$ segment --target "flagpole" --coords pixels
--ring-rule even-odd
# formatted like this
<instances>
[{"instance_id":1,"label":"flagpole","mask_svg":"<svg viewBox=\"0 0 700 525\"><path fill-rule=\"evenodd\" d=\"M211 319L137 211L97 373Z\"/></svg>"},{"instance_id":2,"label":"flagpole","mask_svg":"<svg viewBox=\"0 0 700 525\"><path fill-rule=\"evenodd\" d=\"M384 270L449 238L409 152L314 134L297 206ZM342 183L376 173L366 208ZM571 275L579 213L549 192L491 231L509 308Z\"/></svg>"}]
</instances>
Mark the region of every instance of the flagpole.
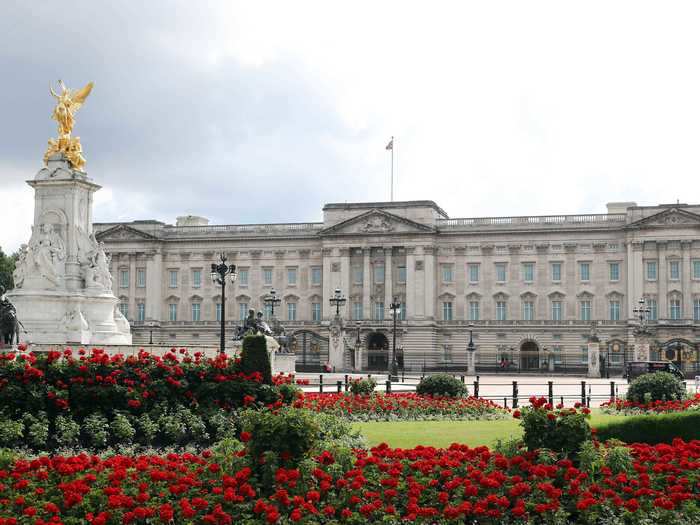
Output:
<instances>
[{"instance_id":1,"label":"flagpole","mask_svg":"<svg viewBox=\"0 0 700 525\"><path fill-rule=\"evenodd\" d=\"M394 198L394 138L392 135L391 140L392 147L391 150L391 202L393 202Z\"/></svg>"}]
</instances>

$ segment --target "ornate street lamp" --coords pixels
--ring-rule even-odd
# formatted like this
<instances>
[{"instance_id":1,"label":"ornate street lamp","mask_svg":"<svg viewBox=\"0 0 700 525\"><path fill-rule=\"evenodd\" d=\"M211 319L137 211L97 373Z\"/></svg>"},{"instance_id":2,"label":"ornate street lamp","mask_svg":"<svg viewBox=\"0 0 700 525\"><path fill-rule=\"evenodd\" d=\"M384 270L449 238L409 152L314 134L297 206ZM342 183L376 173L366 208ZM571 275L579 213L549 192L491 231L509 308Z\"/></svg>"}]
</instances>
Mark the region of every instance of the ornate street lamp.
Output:
<instances>
[{"instance_id":1,"label":"ornate street lamp","mask_svg":"<svg viewBox=\"0 0 700 525\"><path fill-rule=\"evenodd\" d=\"M226 264L227 258L224 253L220 253L220 261L218 264L214 263L211 264L211 278L213 283L221 286L221 308L220 331L220 353L225 355L225 308L226 300L225 295L226 279L227 275L233 285L237 277L236 266Z\"/></svg>"},{"instance_id":2,"label":"ornate street lamp","mask_svg":"<svg viewBox=\"0 0 700 525\"><path fill-rule=\"evenodd\" d=\"M277 291L273 288L268 296L265 297L264 302L265 306L270 306L270 316L272 320L274 318L274 314L275 306L281 303L281 299L277 295Z\"/></svg>"},{"instance_id":3,"label":"ornate street lamp","mask_svg":"<svg viewBox=\"0 0 700 525\"><path fill-rule=\"evenodd\" d=\"M342 295L341 291L338 287L334 292L334 296L329 299L330 304L336 306L336 317L340 316L339 315L339 308L346 303L346 298Z\"/></svg>"},{"instance_id":4,"label":"ornate street lamp","mask_svg":"<svg viewBox=\"0 0 700 525\"><path fill-rule=\"evenodd\" d=\"M639 306L632 311L638 315L639 321L639 332L643 334L647 332L647 327L648 315L651 311L650 307L646 306L646 300L642 297L638 302Z\"/></svg>"},{"instance_id":5,"label":"ornate street lamp","mask_svg":"<svg viewBox=\"0 0 700 525\"><path fill-rule=\"evenodd\" d=\"M401 304L395 297L392 302L389 306L389 308L393 317L393 331L392 354L391 370L390 377L390 381L398 381L398 366L396 352L396 325L401 309Z\"/></svg>"},{"instance_id":6,"label":"ornate street lamp","mask_svg":"<svg viewBox=\"0 0 700 525\"><path fill-rule=\"evenodd\" d=\"M469 325L469 340L467 346L467 351L468 371L467 371L469 375L475 375L475 352L476 348L473 339L473 330L474 326L472 322Z\"/></svg>"},{"instance_id":7,"label":"ornate street lamp","mask_svg":"<svg viewBox=\"0 0 700 525\"><path fill-rule=\"evenodd\" d=\"M155 321L151 321L148 323L149 329L149 345L153 345L153 332L154 328L158 328L160 327Z\"/></svg>"}]
</instances>

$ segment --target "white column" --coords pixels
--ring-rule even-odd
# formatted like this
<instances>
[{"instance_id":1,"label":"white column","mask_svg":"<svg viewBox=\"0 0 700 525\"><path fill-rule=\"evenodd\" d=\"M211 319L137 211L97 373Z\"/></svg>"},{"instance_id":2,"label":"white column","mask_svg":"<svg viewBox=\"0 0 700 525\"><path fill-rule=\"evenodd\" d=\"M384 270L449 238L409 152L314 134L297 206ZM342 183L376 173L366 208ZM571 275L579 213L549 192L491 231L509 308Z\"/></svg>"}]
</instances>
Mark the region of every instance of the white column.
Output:
<instances>
[{"instance_id":1,"label":"white column","mask_svg":"<svg viewBox=\"0 0 700 525\"><path fill-rule=\"evenodd\" d=\"M385 297L384 301L385 305L386 318L390 318L389 306L393 301L393 291L392 268L392 248L390 247L384 249L385 257L385 280L384 278Z\"/></svg>"},{"instance_id":2,"label":"white column","mask_svg":"<svg viewBox=\"0 0 700 525\"><path fill-rule=\"evenodd\" d=\"M415 273L415 247L406 247L406 305L407 313L410 318L415 318L416 314L416 297L415 288L416 284Z\"/></svg>"},{"instance_id":3,"label":"white column","mask_svg":"<svg viewBox=\"0 0 700 525\"><path fill-rule=\"evenodd\" d=\"M332 264L331 249L325 247L322 251L322 286L323 290L322 307L323 319L330 319L334 313L334 311L329 301L333 294L332 283Z\"/></svg>"},{"instance_id":4,"label":"white column","mask_svg":"<svg viewBox=\"0 0 700 525\"><path fill-rule=\"evenodd\" d=\"M349 297L351 289L350 274L350 258L351 248L342 248L340 251L340 284L339 286L343 295L348 299L344 307L344 311L341 310L341 317L347 320L351 320L351 312L352 306Z\"/></svg>"},{"instance_id":5,"label":"white column","mask_svg":"<svg viewBox=\"0 0 700 525\"><path fill-rule=\"evenodd\" d=\"M632 320L635 316L633 310L635 307L636 302L640 297L636 290L636 283L637 277L634 262L634 258L631 241L626 242L626 266L627 296L627 309L628 311L627 318Z\"/></svg>"},{"instance_id":6,"label":"white column","mask_svg":"<svg viewBox=\"0 0 700 525\"><path fill-rule=\"evenodd\" d=\"M146 318L162 322L162 304L164 300L162 290L164 276L163 273L162 254L159 250L148 256L146 264Z\"/></svg>"},{"instance_id":7,"label":"white column","mask_svg":"<svg viewBox=\"0 0 700 525\"><path fill-rule=\"evenodd\" d=\"M136 320L136 290L135 286L136 280L136 254L133 253L129 255L129 288L128 286L129 294L129 320Z\"/></svg>"},{"instance_id":8,"label":"white column","mask_svg":"<svg viewBox=\"0 0 700 525\"><path fill-rule=\"evenodd\" d=\"M435 261L436 257L435 253L436 249L432 246L424 246L423 251L424 251L425 285L425 316L429 319L435 319L436 276Z\"/></svg>"},{"instance_id":9,"label":"white column","mask_svg":"<svg viewBox=\"0 0 700 525\"><path fill-rule=\"evenodd\" d=\"M362 298L363 310L363 317L366 319L371 319L372 315L371 314L371 273L370 256L371 248L363 248L363 294Z\"/></svg>"},{"instance_id":10,"label":"white column","mask_svg":"<svg viewBox=\"0 0 700 525\"><path fill-rule=\"evenodd\" d=\"M681 253L682 257L681 266L681 279L683 299L682 306L682 317L692 319L693 317L693 303L690 276L692 271L691 264L691 253L692 241L681 241Z\"/></svg>"},{"instance_id":11,"label":"white column","mask_svg":"<svg viewBox=\"0 0 700 525\"><path fill-rule=\"evenodd\" d=\"M658 297L658 319L666 319L670 317L668 307L667 297L668 289L668 278L666 254L666 242L657 242L657 251L658 257L657 270L658 288L659 292Z\"/></svg>"}]
</instances>

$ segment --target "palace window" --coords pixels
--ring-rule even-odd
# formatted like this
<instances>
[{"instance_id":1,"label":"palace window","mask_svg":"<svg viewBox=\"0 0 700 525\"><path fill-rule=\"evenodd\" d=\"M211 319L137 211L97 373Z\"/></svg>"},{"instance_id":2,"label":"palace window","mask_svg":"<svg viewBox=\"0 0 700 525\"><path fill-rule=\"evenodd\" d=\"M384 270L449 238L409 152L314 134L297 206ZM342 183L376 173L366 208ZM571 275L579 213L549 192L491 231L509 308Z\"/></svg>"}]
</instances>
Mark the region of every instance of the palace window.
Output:
<instances>
[{"instance_id":1,"label":"palace window","mask_svg":"<svg viewBox=\"0 0 700 525\"><path fill-rule=\"evenodd\" d=\"M551 348L553 349L554 361L555 365L558 364L562 364L562 347L559 345L555 345Z\"/></svg>"},{"instance_id":2,"label":"palace window","mask_svg":"<svg viewBox=\"0 0 700 525\"><path fill-rule=\"evenodd\" d=\"M128 318L128 303L120 303L118 307L122 315L126 318Z\"/></svg>"},{"instance_id":3,"label":"palace window","mask_svg":"<svg viewBox=\"0 0 700 525\"><path fill-rule=\"evenodd\" d=\"M197 322L201 320L201 305L198 303L194 303L191 305L192 313L192 320L193 322Z\"/></svg>"},{"instance_id":4,"label":"palace window","mask_svg":"<svg viewBox=\"0 0 700 525\"><path fill-rule=\"evenodd\" d=\"M375 284L380 284L384 283L385 279L385 268L383 264L377 264L375 265L374 266L374 280Z\"/></svg>"},{"instance_id":5,"label":"palace window","mask_svg":"<svg viewBox=\"0 0 700 525\"><path fill-rule=\"evenodd\" d=\"M248 286L249 282L249 272L247 268L243 269L238 270L238 282L240 286Z\"/></svg>"},{"instance_id":6,"label":"palace window","mask_svg":"<svg viewBox=\"0 0 700 525\"><path fill-rule=\"evenodd\" d=\"M495 263L496 278L496 282L502 283L506 282L506 263Z\"/></svg>"},{"instance_id":7,"label":"palace window","mask_svg":"<svg viewBox=\"0 0 700 525\"><path fill-rule=\"evenodd\" d=\"M522 265L523 277L523 281L526 282L533 282L534 280L534 263L523 263Z\"/></svg>"},{"instance_id":8,"label":"palace window","mask_svg":"<svg viewBox=\"0 0 700 525\"><path fill-rule=\"evenodd\" d=\"M407 275L406 270L406 266L398 266L398 278L397 282L400 283L406 283Z\"/></svg>"},{"instance_id":9,"label":"palace window","mask_svg":"<svg viewBox=\"0 0 700 525\"><path fill-rule=\"evenodd\" d=\"M216 321L220 322L222 317L222 302L221 304L220 302L215 304L215 315Z\"/></svg>"},{"instance_id":10,"label":"palace window","mask_svg":"<svg viewBox=\"0 0 700 525\"><path fill-rule=\"evenodd\" d=\"M293 302L289 302L291 303L287 303L287 320L290 321L296 321L297 308L297 304Z\"/></svg>"},{"instance_id":11,"label":"palace window","mask_svg":"<svg viewBox=\"0 0 700 525\"><path fill-rule=\"evenodd\" d=\"M561 321L562 319L562 302L560 301L552 301L551 305L552 309L551 317L553 321Z\"/></svg>"},{"instance_id":12,"label":"palace window","mask_svg":"<svg viewBox=\"0 0 700 525\"><path fill-rule=\"evenodd\" d=\"M620 277L620 266L618 262L611 262L613 263L609 263L609 273L610 281L619 281Z\"/></svg>"},{"instance_id":13,"label":"palace window","mask_svg":"<svg viewBox=\"0 0 700 525\"><path fill-rule=\"evenodd\" d=\"M497 301L496 304L496 320L501 321L505 321L506 319L506 301Z\"/></svg>"},{"instance_id":14,"label":"palace window","mask_svg":"<svg viewBox=\"0 0 700 525\"><path fill-rule=\"evenodd\" d=\"M120 273L120 287L124 288L128 288L129 286L129 270L121 270Z\"/></svg>"},{"instance_id":15,"label":"palace window","mask_svg":"<svg viewBox=\"0 0 700 525\"><path fill-rule=\"evenodd\" d=\"M443 320L446 321L452 321L453 319L453 303L450 301L446 301L442 303L443 316Z\"/></svg>"},{"instance_id":16,"label":"palace window","mask_svg":"<svg viewBox=\"0 0 700 525\"><path fill-rule=\"evenodd\" d=\"M560 262L556 262L551 264L551 275L552 281L557 282L561 281L561 270L562 266Z\"/></svg>"},{"instance_id":17,"label":"palace window","mask_svg":"<svg viewBox=\"0 0 700 525\"><path fill-rule=\"evenodd\" d=\"M480 305L479 301L470 301L469 304L469 320L472 321L478 321L480 318Z\"/></svg>"},{"instance_id":18,"label":"palace window","mask_svg":"<svg viewBox=\"0 0 700 525\"><path fill-rule=\"evenodd\" d=\"M670 309L670 319L675 320L680 320L682 315L681 300L678 298L672 298L669 303Z\"/></svg>"},{"instance_id":19,"label":"palace window","mask_svg":"<svg viewBox=\"0 0 700 525\"><path fill-rule=\"evenodd\" d=\"M137 321L141 322L145 321L145 303L137 303Z\"/></svg>"},{"instance_id":20,"label":"palace window","mask_svg":"<svg viewBox=\"0 0 700 525\"><path fill-rule=\"evenodd\" d=\"M363 278L364 276L363 267L358 265L353 267L353 276L354 284L359 284L359 285L363 284Z\"/></svg>"},{"instance_id":21,"label":"palace window","mask_svg":"<svg viewBox=\"0 0 700 525\"><path fill-rule=\"evenodd\" d=\"M657 262L655 261L647 261L646 266L646 279L650 281L654 281L657 280Z\"/></svg>"},{"instance_id":22,"label":"palace window","mask_svg":"<svg viewBox=\"0 0 700 525\"><path fill-rule=\"evenodd\" d=\"M697 299L694 300L693 311L694 312L693 317L694 321L700 321L700 299L695 298Z\"/></svg>"},{"instance_id":23,"label":"palace window","mask_svg":"<svg viewBox=\"0 0 700 525\"><path fill-rule=\"evenodd\" d=\"M615 321L620 321L620 300L611 300L609 303L609 312L610 320Z\"/></svg>"},{"instance_id":24,"label":"palace window","mask_svg":"<svg viewBox=\"0 0 700 525\"><path fill-rule=\"evenodd\" d=\"M319 285L321 284L322 276L322 268L320 267L316 266L311 268L311 284L314 285Z\"/></svg>"},{"instance_id":25,"label":"palace window","mask_svg":"<svg viewBox=\"0 0 700 525\"><path fill-rule=\"evenodd\" d=\"M177 304L175 303L171 303L168 305L169 309L169 321L173 322L178 320L177 319Z\"/></svg>"},{"instance_id":26,"label":"palace window","mask_svg":"<svg viewBox=\"0 0 700 525\"><path fill-rule=\"evenodd\" d=\"M523 317L522 317L524 321L530 321L534 320L534 301L524 301L522 305L522 313Z\"/></svg>"},{"instance_id":27,"label":"palace window","mask_svg":"<svg viewBox=\"0 0 700 525\"><path fill-rule=\"evenodd\" d=\"M468 270L469 282L472 283L478 283L479 281L479 275L480 265L478 264L468 264Z\"/></svg>"},{"instance_id":28,"label":"palace window","mask_svg":"<svg viewBox=\"0 0 700 525\"><path fill-rule=\"evenodd\" d=\"M270 304L265 304L263 309L264 315L264 319L268 321L272 319L273 310L273 306Z\"/></svg>"},{"instance_id":29,"label":"palace window","mask_svg":"<svg viewBox=\"0 0 700 525\"><path fill-rule=\"evenodd\" d=\"M287 268L287 281L288 285L292 286L296 285L297 281L297 269L295 268Z\"/></svg>"},{"instance_id":30,"label":"palace window","mask_svg":"<svg viewBox=\"0 0 700 525\"><path fill-rule=\"evenodd\" d=\"M588 362L588 349L587 345L581 347L580 360L581 364L587 364Z\"/></svg>"},{"instance_id":31,"label":"palace window","mask_svg":"<svg viewBox=\"0 0 700 525\"><path fill-rule=\"evenodd\" d=\"M362 302L356 301L358 302L353 302L353 320L362 320L363 318L363 307Z\"/></svg>"},{"instance_id":32,"label":"palace window","mask_svg":"<svg viewBox=\"0 0 700 525\"><path fill-rule=\"evenodd\" d=\"M193 288L200 288L201 286L201 270L193 270L192 275L193 273Z\"/></svg>"},{"instance_id":33,"label":"palace window","mask_svg":"<svg viewBox=\"0 0 700 525\"><path fill-rule=\"evenodd\" d=\"M272 268L263 268L263 284L268 286L272 285L273 276L273 272Z\"/></svg>"},{"instance_id":34,"label":"palace window","mask_svg":"<svg viewBox=\"0 0 700 525\"><path fill-rule=\"evenodd\" d=\"M136 286L140 288L144 288L146 285L146 270L143 268L139 268L138 270L137 268L136 282Z\"/></svg>"},{"instance_id":35,"label":"palace window","mask_svg":"<svg viewBox=\"0 0 700 525\"><path fill-rule=\"evenodd\" d=\"M580 321L591 321L591 300L584 300L580 302Z\"/></svg>"},{"instance_id":36,"label":"palace window","mask_svg":"<svg viewBox=\"0 0 700 525\"><path fill-rule=\"evenodd\" d=\"M453 282L454 278L453 272L454 273L452 264L443 264L442 266L441 264L442 272L442 281L445 283L449 283Z\"/></svg>"},{"instance_id":37,"label":"palace window","mask_svg":"<svg viewBox=\"0 0 700 525\"><path fill-rule=\"evenodd\" d=\"M312 304L312 320L317 322L321 321L321 304L316 302L315 302L313 303Z\"/></svg>"},{"instance_id":38,"label":"palace window","mask_svg":"<svg viewBox=\"0 0 700 525\"><path fill-rule=\"evenodd\" d=\"M679 280L680 278L680 261L670 261L669 264L669 276L671 280Z\"/></svg>"},{"instance_id":39,"label":"palace window","mask_svg":"<svg viewBox=\"0 0 700 525\"><path fill-rule=\"evenodd\" d=\"M646 304L647 305L649 309L648 318L649 321L657 321L658 319L658 308L656 299L647 299Z\"/></svg>"},{"instance_id":40,"label":"palace window","mask_svg":"<svg viewBox=\"0 0 700 525\"><path fill-rule=\"evenodd\" d=\"M406 309L406 303L401 301L400 305L398 321L405 321L406 319L407 314Z\"/></svg>"},{"instance_id":41,"label":"palace window","mask_svg":"<svg viewBox=\"0 0 700 525\"><path fill-rule=\"evenodd\" d=\"M700 280L700 260L695 260L692 262L693 274L693 279Z\"/></svg>"},{"instance_id":42,"label":"palace window","mask_svg":"<svg viewBox=\"0 0 700 525\"><path fill-rule=\"evenodd\" d=\"M384 320L384 302L375 302L374 305L374 319L377 320Z\"/></svg>"},{"instance_id":43,"label":"palace window","mask_svg":"<svg viewBox=\"0 0 700 525\"><path fill-rule=\"evenodd\" d=\"M580 276L580 280L583 281L589 281L590 279L590 263L586 262L583 262L579 264Z\"/></svg>"},{"instance_id":44,"label":"palace window","mask_svg":"<svg viewBox=\"0 0 700 525\"><path fill-rule=\"evenodd\" d=\"M178 271L176 270L169 270L169 287L172 288L177 288L178 284Z\"/></svg>"},{"instance_id":45,"label":"palace window","mask_svg":"<svg viewBox=\"0 0 700 525\"><path fill-rule=\"evenodd\" d=\"M249 306L247 302L240 302L239 305L239 320L244 320L247 318L248 314Z\"/></svg>"}]
</instances>

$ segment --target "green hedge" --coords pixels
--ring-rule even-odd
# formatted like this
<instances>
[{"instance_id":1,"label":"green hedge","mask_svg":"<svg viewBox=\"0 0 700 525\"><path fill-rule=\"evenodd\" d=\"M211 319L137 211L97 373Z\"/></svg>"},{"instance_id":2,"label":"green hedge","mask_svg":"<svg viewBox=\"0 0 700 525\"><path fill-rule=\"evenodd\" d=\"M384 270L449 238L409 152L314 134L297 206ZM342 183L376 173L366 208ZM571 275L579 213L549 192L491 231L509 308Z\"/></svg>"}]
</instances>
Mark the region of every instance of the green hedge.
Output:
<instances>
[{"instance_id":1,"label":"green hedge","mask_svg":"<svg viewBox=\"0 0 700 525\"><path fill-rule=\"evenodd\" d=\"M700 411L631 416L618 421L611 422L597 427L597 437L601 442L613 438L629 443L637 442L650 444L663 443L671 443L675 437L687 441L700 439Z\"/></svg>"},{"instance_id":2,"label":"green hedge","mask_svg":"<svg viewBox=\"0 0 700 525\"><path fill-rule=\"evenodd\" d=\"M272 384L272 376L270 362L267 349L265 336L261 335L248 335L243 340L240 365L242 372L249 374L256 372L261 373L263 383L268 385Z\"/></svg>"}]
</instances>

